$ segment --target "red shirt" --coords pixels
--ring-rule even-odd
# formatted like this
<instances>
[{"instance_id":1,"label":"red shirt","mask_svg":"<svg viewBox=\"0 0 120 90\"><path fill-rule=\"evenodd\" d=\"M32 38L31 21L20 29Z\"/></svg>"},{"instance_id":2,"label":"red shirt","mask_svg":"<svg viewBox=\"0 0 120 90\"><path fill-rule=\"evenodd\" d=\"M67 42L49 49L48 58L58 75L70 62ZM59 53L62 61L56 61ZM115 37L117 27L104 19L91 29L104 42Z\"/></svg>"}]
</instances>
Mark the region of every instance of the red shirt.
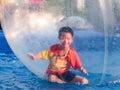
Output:
<instances>
[{"instance_id":1,"label":"red shirt","mask_svg":"<svg viewBox=\"0 0 120 90\"><path fill-rule=\"evenodd\" d=\"M53 55L48 55L55 58L57 58L57 62L56 63L58 66L57 65L58 69L56 70L52 70L53 64L51 64L52 60L50 60L50 65L49 63L48 70L47 71L48 75L54 73L62 74L63 73L70 70L71 65L73 69L76 69L82 66L80 59L78 56L78 55L75 50L71 47L70 47L69 51L68 51L66 56L62 58L58 58L60 57L57 55L60 49L60 45L58 44L54 44L56 45L52 45L50 48L50 53L48 53Z\"/></svg>"}]
</instances>

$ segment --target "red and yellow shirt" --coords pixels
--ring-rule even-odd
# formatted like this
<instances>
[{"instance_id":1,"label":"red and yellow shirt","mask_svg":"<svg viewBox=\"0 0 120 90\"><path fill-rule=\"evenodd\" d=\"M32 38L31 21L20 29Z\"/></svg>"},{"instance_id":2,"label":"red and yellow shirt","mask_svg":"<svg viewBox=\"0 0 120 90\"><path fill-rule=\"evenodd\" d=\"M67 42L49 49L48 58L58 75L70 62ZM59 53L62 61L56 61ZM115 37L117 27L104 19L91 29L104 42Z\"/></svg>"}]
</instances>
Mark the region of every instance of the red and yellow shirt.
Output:
<instances>
[{"instance_id":1,"label":"red and yellow shirt","mask_svg":"<svg viewBox=\"0 0 120 90\"><path fill-rule=\"evenodd\" d=\"M50 62L49 66L48 67L47 73L48 75L54 73L62 74L63 73L70 70L71 65L72 67L72 68L76 69L82 66L81 62L76 52L73 48L69 47L71 48L66 52L64 56L59 56L58 54L60 50L60 45L58 44L54 44L56 45L52 45L50 48L43 51L38 54L40 54L40 58L43 59L51 61Z\"/></svg>"}]
</instances>

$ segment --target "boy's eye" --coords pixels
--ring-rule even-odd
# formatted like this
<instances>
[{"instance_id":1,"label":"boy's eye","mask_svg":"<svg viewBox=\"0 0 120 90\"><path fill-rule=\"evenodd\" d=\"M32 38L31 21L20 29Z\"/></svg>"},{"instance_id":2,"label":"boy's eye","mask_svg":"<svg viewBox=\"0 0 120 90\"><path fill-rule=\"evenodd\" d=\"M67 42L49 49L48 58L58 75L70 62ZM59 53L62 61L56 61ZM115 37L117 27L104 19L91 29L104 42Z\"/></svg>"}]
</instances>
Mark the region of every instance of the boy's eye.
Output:
<instances>
[{"instance_id":1,"label":"boy's eye","mask_svg":"<svg viewBox=\"0 0 120 90\"><path fill-rule=\"evenodd\" d=\"M68 39L66 40L71 40L72 38L71 34L67 33L63 33L60 37L61 40Z\"/></svg>"},{"instance_id":2,"label":"boy's eye","mask_svg":"<svg viewBox=\"0 0 120 90\"><path fill-rule=\"evenodd\" d=\"M59 38L63 40L65 39L70 40L70 38L64 37Z\"/></svg>"},{"instance_id":3,"label":"boy's eye","mask_svg":"<svg viewBox=\"0 0 120 90\"><path fill-rule=\"evenodd\" d=\"M66 38L62 37L59 39L63 39L62 40Z\"/></svg>"}]
</instances>

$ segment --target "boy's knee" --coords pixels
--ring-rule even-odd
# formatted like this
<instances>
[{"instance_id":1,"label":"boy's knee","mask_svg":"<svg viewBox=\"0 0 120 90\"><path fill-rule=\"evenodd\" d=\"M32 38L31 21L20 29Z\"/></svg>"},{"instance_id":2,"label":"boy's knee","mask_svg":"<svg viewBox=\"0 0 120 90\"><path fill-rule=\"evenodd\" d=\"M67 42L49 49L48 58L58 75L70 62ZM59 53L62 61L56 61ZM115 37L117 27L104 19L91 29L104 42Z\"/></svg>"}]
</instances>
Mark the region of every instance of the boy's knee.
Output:
<instances>
[{"instance_id":1,"label":"boy's knee","mask_svg":"<svg viewBox=\"0 0 120 90\"><path fill-rule=\"evenodd\" d=\"M49 82L53 82L60 83L66 83L64 81L60 79L55 75L50 75L48 79Z\"/></svg>"},{"instance_id":2,"label":"boy's knee","mask_svg":"<svg viewBox=\"0 0 120 90\"><path fill-rule=\"evenodd\" d=\"M87 79L85 78L84 77L81 81L82 84L88 84L89 83Z\"/></svg>"},{"instance_id":3,"label":"boy's knee","mask_svg":"<svg viewBox=\"0 0 120 90\"><path fill-rule=\"evenodd\" d=\"M53 82L55 82L56 78L56 76L54 75L50 75L48 81Z\"/></svg>"}]
</instances>

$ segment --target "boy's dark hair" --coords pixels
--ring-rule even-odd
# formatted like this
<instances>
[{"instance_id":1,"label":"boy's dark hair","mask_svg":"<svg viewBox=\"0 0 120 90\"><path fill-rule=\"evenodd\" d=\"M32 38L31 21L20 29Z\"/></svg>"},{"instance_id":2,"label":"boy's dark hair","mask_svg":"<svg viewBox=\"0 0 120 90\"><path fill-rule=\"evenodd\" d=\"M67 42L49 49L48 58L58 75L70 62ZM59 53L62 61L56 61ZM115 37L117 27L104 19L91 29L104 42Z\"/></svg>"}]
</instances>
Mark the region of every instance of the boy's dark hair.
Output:
<instances>
[{"instance_id":1,"label":"boy's dark hair","mask_svg":"<svg viewBox=\"0 0 120 90\"><path fill-rule=\"evenodd\" d=\"M64 32L69 32L73 37L73 31L70 27L66 26L63 26L65 27L61 27L59 30L59 34L58 32L59 36L60 39L61 34Z\"/></svg>"}]
</instances>

